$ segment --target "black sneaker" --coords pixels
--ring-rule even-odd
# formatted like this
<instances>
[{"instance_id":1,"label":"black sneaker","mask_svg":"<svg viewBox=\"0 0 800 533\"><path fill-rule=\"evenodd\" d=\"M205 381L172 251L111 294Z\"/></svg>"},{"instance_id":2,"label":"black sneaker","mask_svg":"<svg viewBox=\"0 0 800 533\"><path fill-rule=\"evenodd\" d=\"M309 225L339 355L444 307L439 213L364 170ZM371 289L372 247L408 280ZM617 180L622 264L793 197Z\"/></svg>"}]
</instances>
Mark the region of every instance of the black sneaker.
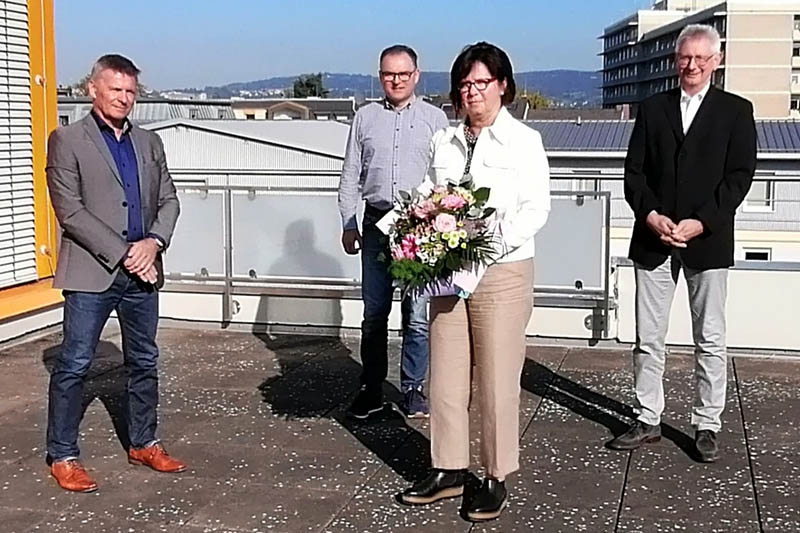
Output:
<instances>
[{"instance_id":1,"label":"black sneaker","mask_svg":"<svg viewBox=\"0 0 800 533\"><path fill-rule=\"evenodd\" d=\"M475 522L481 522L495 519L499 517L507 503L507 492L504 481L500 481L489 478L485 478L481 487L475 495L467 510L467 516L470 521Z\"/></svg>"},{"instance_id":2,"label":"black sneaker","mask_svg":"<svg viewBox=\"0 0 800 533\"><path fill-rule=\"evenodd\" d=\"M406 391L405 395L400 407L405 416L412 419L417 418L429 418L429 409L427 399L423 393L421 387L417 388L411 388Z\"/></svg>"},{"instance_id":3,"label":"black sneaker","mask_svg":"<svg viewBox=\"0 0 800 533\"><path fill-rule=\"evenodd\" d=\"M464 490L465 476L465 470L452 470L432 469L431 473L423 480L402 492L398 497L398 500L405 505L417 506L430 504L443 499L458 497L462 495Z\"/></svg>"},{"instance_id":4,"label":"black sneaker","mask_svg":"<svg viewBox=\"0 0 800 533\"><path fill-rule=\"evenodd\" d=\"M637 420L634 423L627 432L617 437L606 443L606 447L615 450L633 450L639 448L641 445L660 441L661 437L661 432L660 425L650 425Z\"/></svg>"},{"instance_id":5,"label":"black sneaker","mask_svg":"<svg viewBox=\"0 0 800 533\"><path fill-rule=\"evenodd\" d=\"M695 445L698 455L698 459L702 462L708 463L715 462L719 457L719 451L715 432L711 430L697 430L695 437Z\"/></svg>"},{"instance_id":6,"label":"black sneaker","mask_svg":"<svg viewBox=\"0 0 800 533\"><path fill-rule=\"evenodd\" d=\"M370 416L383 410L383 400L381 390L373 390L366 387L363 387L347 411L347 415L355 419L364 420Z\"/></svg>"}]
</instances>

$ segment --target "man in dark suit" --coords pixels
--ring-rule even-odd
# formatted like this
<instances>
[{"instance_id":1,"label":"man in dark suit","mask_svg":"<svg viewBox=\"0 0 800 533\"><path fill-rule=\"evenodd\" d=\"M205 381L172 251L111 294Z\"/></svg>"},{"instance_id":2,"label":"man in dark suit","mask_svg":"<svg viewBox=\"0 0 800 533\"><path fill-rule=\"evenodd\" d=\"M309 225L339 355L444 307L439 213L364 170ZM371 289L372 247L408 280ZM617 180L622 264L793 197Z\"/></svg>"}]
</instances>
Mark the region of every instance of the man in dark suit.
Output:
<instances>
[{"instance_id":1,"label":"man in dark suit","mask_svg":"<svg viewBox=\"0 0 800 533\"><path fill-rule=\"evenodd\" d=\"M54 209L63 231L54 286L64 291L63 343L50 378L47 441L47 452L52 474L64 490L91 492L98 487L78 460L78 430L82 414L84 381L92 361L101 332L112 311L116 311L122 331L124 360L128 375L127 391L128 395L129 462L165 472L181 472L187 466L168 455L156 437L158 392L156 331L158 320L158 289L163 283L161 253L169 244L179 213L179 202L167 166L162 143L157 135L132 125L127 118L135 102L139 70L128 58L107 54L96 61L87 84L94 108L84 119L52 132L48 143L47 182Z\"/></svg>"},{"instance_id":2,"label":"man in dark suit","mask_svg":"<svg viewBox=\"0 0 800 533\"><path fill-rule=\"evenodd\" d=\"M664 408L663 375L665 364L665 341L671 304L680 269L684 272L688 288L695 352L695 396L691 420L695 433L696 458L704 462L714 462L718 456L717 436L725 403L727 375L725 313L728 268L734 263L734 214L750 188L756 164L756 135L751 102L711 86L712 74L721 62L720 35L711 26L687 25L677 40L675 60L680 82L679 88L653 96L640 104L625 164L625 198L636 216L629 254L635 265L636 289L636 344L633 351L637 420L628 432L607 443L613 449L629 450L660 439L660 419Z\"/></svg>"}]
</instances>

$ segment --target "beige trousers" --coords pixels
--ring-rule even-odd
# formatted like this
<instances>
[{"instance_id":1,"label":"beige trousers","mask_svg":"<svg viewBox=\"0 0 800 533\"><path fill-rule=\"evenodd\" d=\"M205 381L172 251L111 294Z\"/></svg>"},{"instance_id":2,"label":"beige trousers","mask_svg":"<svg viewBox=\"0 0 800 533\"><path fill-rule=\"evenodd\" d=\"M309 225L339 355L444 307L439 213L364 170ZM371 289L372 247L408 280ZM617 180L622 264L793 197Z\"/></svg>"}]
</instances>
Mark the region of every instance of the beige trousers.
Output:
<instances>
[{"instance_id":1,"label":"beige trousers","mask_svg":"<svg viewBox=\"0 0 800 533\"><path fill-rule=\"evenodd\" d=\"M481 413L481 461L487 475L501 479L519 469L519 410L521 374L525 357L525 329L532 313L533 299L533 259L496 264L489 267L473 295L467 301L456 296L431 298L430 353L430 383L431 439L433 468L461 469L469 467L469 410L473 365L478 387L478 397Z\"/></svg>"}]
</instances>

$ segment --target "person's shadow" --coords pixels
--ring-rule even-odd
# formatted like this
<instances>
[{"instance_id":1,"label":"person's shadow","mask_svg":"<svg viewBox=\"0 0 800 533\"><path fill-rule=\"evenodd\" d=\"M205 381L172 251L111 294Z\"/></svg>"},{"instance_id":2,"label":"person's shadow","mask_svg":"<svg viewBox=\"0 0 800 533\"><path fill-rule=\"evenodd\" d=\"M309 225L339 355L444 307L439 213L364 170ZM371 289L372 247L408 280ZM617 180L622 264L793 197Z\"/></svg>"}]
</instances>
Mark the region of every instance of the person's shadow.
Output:
<instances>
[{"instance_id":1,"label":"person's shadow","mask_svg":"<svg viewBox=\"0 0 800 533\"><path fill-rule=\"evenodd\" d=\"M261 275L294 278L302 282L303 278L310 279L328 278L335 284L337 280L345 283L345 273L341 263L333 256L318 249L313 222L309 219L300 219L291 223L286 229L282 249L283 255L270 265L264 273L252 273L256 278ZM254 333L266 333L268 323L316 325L324 325L338 329L342 323L341 305L337 299L320 300L325 304L310 306L288 306L285 301L280 305L272 306L273 301L281 302L263 294L260 298L255 319Z\"/></svg>"},{"instance_id":2,"label":"person's shadow","mask_svg":"<svg viewBox=\"0 0 800 533\"><path fill-rule=\"evenodd\" d=\"M84 389L81 401L81 418L86 411L90 404L96 399L100 401L109 415L119 442L126 452L130 446L130 440L128 424L128 412L127 373L124 365L122 352L115 344L102 340L98 344L94 358L88 374L84 383ZM55 361L61 349L60 345L50 347L44 350L42 361L48 371L52 372Z\"/></svg>"},{"instance_id":3,"label":"person's shadow","mask_svg":"<svg viewBox=\"0 0 800 533\"><path fill-rule=\"evenodd\" d=\"M625 433L636 416L632 407L591 390L578 383L560 375L543 365L528 358L525 363L522 376L522 388L567 408L584 418L605 426L614 437ZM685 433L666 423L661 423L662 437L670 440L692 459L697 460L697 454L693 439Z\"/></svg>"},{"instance_id":4,"label":"person's shadow","mask_svg":"<svg viewBox=\"0 0 800 533\"><path fill-rule=\"evenodd\" d=\"M430 465L430 446L427 438L408 423L395 406L402 398L400 391L388 382L384 382L384 408L364 422L350 418L345 411L358 390L361 367L351 356L351 351L339 338L316 336L272 336L261 333L253 333L264 343L265 347L276 354L281 370L280 375L268 378L259 386L264 402L268 404L273 414L289 419L311 419L328 418L336 422L406 481L414 483L424 478ZM309 359L308 352L319 354Z\"/></svg>"}]
</instances>

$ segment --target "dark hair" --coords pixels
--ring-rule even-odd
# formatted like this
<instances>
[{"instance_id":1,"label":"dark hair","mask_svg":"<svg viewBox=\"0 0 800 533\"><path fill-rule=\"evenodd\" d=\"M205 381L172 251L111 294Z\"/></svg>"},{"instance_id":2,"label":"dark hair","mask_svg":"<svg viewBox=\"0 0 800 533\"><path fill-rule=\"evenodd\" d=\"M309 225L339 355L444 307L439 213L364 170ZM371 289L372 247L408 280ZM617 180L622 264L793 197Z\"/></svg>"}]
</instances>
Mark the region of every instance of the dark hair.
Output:
<instances>
[{"instance_id":1,"label":"dark hair","mask_svg":"<svg viewBox=\"0 0 800 533\"><path fill-rule=\"evenodd\" d=\"M101 72L105 70L110 70L137 78L141 71L136 66L131 60L121 55L115 54L106 54L97 59L92 68L90 78L93 79Z\"/></svg>"},{"instance_id":2,"label":"dark hair","mask_svg":"<svg viewBox=\"0 0 800 533\"><path fill-rule=\"evenodd\" d=\"M468 76L473 66L477 62L483 63L487 68L493 77L497 79L498 83L506 82L506 88L502 97L502 102L505 106L513 101L517 92L513 75L513 69L509 57L502 49L484 41L482 41L465 47L455 60L451 69L450 82L450 99L457 114L462 108L462 97L459 86L462 80Z\"/></svg>"},{"instance_id":3,"label":"dark hair","mask_svg":"<svg viewBox=\"0 0 800 533\"><path fill-rule=\"evenodd\" d=\"M380 55L379 62L381 63L384 58L389 55L394 55L404 53L408 55L411 59L416 70L418 57L415 51L409 46L400 44L396 44L389 47L383 50Z\"/></svg>"}]
</instances>

